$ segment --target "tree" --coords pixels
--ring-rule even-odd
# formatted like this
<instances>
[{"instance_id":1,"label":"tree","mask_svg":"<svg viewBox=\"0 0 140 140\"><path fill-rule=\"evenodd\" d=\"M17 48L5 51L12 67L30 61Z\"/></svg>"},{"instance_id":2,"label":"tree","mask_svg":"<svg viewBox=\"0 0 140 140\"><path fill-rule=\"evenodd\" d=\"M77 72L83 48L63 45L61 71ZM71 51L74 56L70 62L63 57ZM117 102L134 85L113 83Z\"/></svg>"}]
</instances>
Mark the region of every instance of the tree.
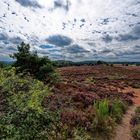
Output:
<instances>
[{"instance_id":1,"label":"tree","mask_svg":"<svg viewBox=\"0 0 140 140\"><path fill-rule=\"evenodd\" d=\"M52 73L55 73L54 68L52 63L49 59L48 57L44 57L40 58L37 53L38 52L30 52L30 46L29 44L25 44L23 41L20 46L16 47L18 48L18 52L17 52L10 56L14 59L16 59L15 63L14 64L15 68L16 66L16 72L18 73L22 73L26 74L28 73L34 77L35 78L41 80L45 82L49 82L53 80L51 78L50 80L50 75L52 75Z\"/></svg>"}]
</instances>

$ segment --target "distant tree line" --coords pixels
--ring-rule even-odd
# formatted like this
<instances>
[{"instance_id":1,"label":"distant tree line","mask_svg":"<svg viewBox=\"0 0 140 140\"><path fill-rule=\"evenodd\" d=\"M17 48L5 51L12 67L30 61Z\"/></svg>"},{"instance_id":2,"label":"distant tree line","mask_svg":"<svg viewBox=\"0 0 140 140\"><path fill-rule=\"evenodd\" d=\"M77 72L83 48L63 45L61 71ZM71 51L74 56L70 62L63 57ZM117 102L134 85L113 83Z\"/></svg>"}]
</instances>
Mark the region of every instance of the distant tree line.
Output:
<instances>
[{"instance_id":1,"label":"distant tree line","mask_svg":"<svg viewBox=\"0 0 140 140\"><path fill-rule=\"evenodd\" d=\"M110 63L103 61L98 60L100 61L85 61L77 62L67 61L61 60L59 61L54 61L54 65L57 67L62 67L75 66L83 66L84 65L89 66L102 65L107 65L110 66L108 65L113 66L113 63Z\"/></svg>"},{"instance_id":2,"label":"distant tree line","mask_svg":"<svg viewBox=\"0 0 140 140\"><path fill-rule=\"evenodd\" d=\"M140 66L140 62L108 62L100 60L96 61L86 61L76 62L61 60L57 61L52 62L55 64L53 65L57 67L61 67L76 66L84 66L82 65L90 66L103 65L110 66L114 66L114 64L119 64L123 66L127 66L132 65Z\"/></svg>"}]
</instances>

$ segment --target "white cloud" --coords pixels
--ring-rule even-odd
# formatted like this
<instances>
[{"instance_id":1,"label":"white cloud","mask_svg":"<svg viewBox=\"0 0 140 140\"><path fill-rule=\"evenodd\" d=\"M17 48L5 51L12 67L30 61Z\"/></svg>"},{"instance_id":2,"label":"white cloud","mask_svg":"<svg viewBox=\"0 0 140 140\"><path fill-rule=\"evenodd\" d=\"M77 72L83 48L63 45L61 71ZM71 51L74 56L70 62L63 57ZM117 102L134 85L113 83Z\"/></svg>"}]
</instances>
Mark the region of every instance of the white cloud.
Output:
<instances>
[{"instance_id":1,"label":"white cloud","mask_svg":"<svg viewBox=\"0 0 140 140\"><path fill-rule=\"evenodd\" d=\"M117 46L121 46L123 50L123 48L131 48L131 46L139 45L139 39L134 41L124 42L119 41L115 38L119 37L119 35L125 35L129 33L132 33L135 28L140 22L140 4L138 4L136 0L126 0L122 2L122 0L116 0L118 1L110 0L24 0L24 2L30 1L30 6L27 6L28 3L24 3L27 5L20 4L14 0L0 0L0 33L7 34L11 38L19 37L25 41L31 43L36 49L40 48L37 46L48 43L44 40L53 35L61 34L62 36L66 36L73 39L73 44L78 44L90 52L86 54L86 59L93 59L92 54L96 49L97 53L106 48L112 48L119 52L120 48ZM106 58L112 55L113 57L113 52L105 55ZM55 7L55 2L59 2L57 7ZM86 20L82 23L81 19ZM79 60L80 58L80 54L77 58ZM40 5L39 9L36 5ZM67 6L70 8L67 11ZM81 59L85 59L82 56ZM11 41L11 46L13 43Z\"/></svg>"}]
</instances>

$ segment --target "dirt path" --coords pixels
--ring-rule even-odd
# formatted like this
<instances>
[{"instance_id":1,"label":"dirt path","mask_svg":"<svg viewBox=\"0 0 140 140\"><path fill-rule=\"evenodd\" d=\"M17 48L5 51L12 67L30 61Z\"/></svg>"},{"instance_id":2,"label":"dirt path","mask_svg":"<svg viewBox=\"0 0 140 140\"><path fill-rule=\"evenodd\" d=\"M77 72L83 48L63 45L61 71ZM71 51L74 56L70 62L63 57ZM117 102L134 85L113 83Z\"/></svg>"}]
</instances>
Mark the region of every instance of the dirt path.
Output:
<instances>
[{"instance_id":1,"label":"dirt path","mask_svg":"<svg viewBox=\"0 0 140 140\"><path fill-rule=\"evenodd\" d=\"M123 91L124 93L127 92L133 92L135 97L133 99L134 105L131 107L129 109L124 116L122 122L122 124L118 126L116 130L116 134L115 138L111 139L114 140L132 140L131 133L130 125L130 121L132 117L132 116L135 112L136 107L140 105L140 89L134 89L130 87L128 88Z\"/></svg>"},{"instance_id":2,"label":"dirt path","mask_svg":"<svg viewBox=\"0 0 140 140\"><path fill-rule=\"evenodd\" d=\"M132 106L127 112L124 116L122 122L122 124L118 126L116 130L116 134L115 138L111 139L114 140L132 140L130 126L130 121L132 117L132 116L134 113L136 106Z\"/></svg>"}]
</instances>

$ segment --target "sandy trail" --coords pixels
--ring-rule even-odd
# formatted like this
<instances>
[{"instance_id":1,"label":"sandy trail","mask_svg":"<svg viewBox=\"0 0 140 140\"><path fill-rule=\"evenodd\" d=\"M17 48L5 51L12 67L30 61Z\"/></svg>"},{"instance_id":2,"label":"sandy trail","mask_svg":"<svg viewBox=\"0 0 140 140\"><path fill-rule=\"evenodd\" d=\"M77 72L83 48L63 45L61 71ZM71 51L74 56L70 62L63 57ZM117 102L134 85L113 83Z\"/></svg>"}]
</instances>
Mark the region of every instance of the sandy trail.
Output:
<instances>
[{"instance_id":1,"label":"sandy trail","mask_svg":"<svg viewBox=\"0 0 140 140\"><path fill-rule=\"evenodd\" d=\"M118 126L116 130L116 134L115 138L111 139L114 140L133 140L133 138L131 136L131 131L130 126L131 128L130 121L132 117L132 115L134 115L136 107L139 106L140 106L140 89L136 89L129 87L130 88L125 88L127 89L123 90L124 93L129 92L133 92L134 96L133 100L134 104L133 106L129 108L129 109L124 116L122 122L122 124Z\"/></svg>"}]
</instances>

